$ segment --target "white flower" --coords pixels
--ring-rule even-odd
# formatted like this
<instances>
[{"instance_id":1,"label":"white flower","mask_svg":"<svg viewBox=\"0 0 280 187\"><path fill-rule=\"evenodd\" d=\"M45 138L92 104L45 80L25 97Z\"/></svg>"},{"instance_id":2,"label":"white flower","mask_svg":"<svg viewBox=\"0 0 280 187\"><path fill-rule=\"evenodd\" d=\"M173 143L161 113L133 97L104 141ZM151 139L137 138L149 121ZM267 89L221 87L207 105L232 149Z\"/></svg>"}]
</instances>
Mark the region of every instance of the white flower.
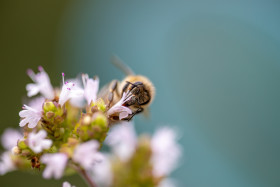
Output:
<instances>
[{"instance_id":1,"label":"white flower","mask_svg":"<svg viewBox=\"0 0 280 187\"><path fill-rule=\"evenodd\" d=\"M109 155L104 155L104 160L103 158L102 162L98 163L93 167L92 168L92 177L94 181L98 184L98 186L108 187L111 186L113 178L113 176L110 159L109 160Z\"/></svg>"},{"instance_id":2,"label":"white flower","mask_svg":"<svg viewBox=\"0 0 280 187\"><path fill-rule=\"evenodd\" d=\"M8 172L15 170L16 168L11 158L11 152L9 151L7 151L3 153L0 158L0 175L3 175L7 173Z\"/></svg>"},{"instance_id":3,"label":"white flower","mask_svg":"<svg viewBox=\"0 0 280 187\"><path fill-rule=\"evenodd\" d=\"M122 122L122 123L113 127L112 128L109 133L105 141L105 143L109 145L112 149L113 153L117 155L122 161L125 161L129 159L132 155L134 153L137 142L137 137L134 128L133 124L130 122Z\"/></svg>"},{"instance_id":4,"label":"white flower","mask_svg":"<svg viewBox=\"0 0 280 187\"><path fill-rule=\"evenodd\" d=\"M72 186L69 182L65 181L65 183L64 181L62 187L74 187L76 186Z\"/></svg>"},{"instance_id":5,"label":"white flower","mask_svg":"<svg viewBox=\"0 0 280 187\"><path fill-rule=\"evenodd\" d=\"M52 144L52 140L48 139L44 139L48 136L47 135L46 131L42 130L41 129L38 133L32 132L28 135L28 144L30 148L31 148L34 153L39 153L43 151L44 149L48 149L50 148Z\"/></svg>"},{"instance_id":6,"label":"white flower","mask_svg":"<svg viewBox=\"0 0 280 187\"><path fill-rule=\"evenodd\" d=\"M84 95L83 96L84 91L80 81L77 77L76 79L71 79L67 80L67 82L71 82L74 83L75 87L73 87L74 91L75 89L77 94L78 91L80 93L75 96L71 98L70 97L70 102L72 106L78 107L80 108L84 107L85 104Z\"/></svg>"},{"instance_id":7,"label":"white flower","mask_svg":"<svg viewBox=\"0 0 280 187\"><path fill-rule=\"evenodd\" d=\"M19 112L19 116L24 119L21 120L19 124L20 127L22 127L26 125L27 123L29 128L33 128L37 126L38 123L41 118L41 111L37 110L26 105L24 105L23 110Z\"/></svg>"},{"instance_id":8,"label":"white flower","mask_svg":"<svg viewBox=\"0 0 280 187\"><path fill-rule=\"evenodd\" d=\"M45 98L41 96L37 97L36 97L31 100L30 101L28 104L28 106L36 110L41 111L42 111L43 105L45 101Z\"/></svg>"},{"instance_id":9,"label":"white flower","mask_svg":"<svg viewBox=\"0 0 280 187\"><path fill-rule=\"evenodd\" d=\"M107 111L107 115L109 116L114 115L119 115L119 118L120 120L124 118L128 117L128 115L132 114L132 111L127 107L123 106L124 103L129 100L132 96L128 96L126 92L124 92L122 98L113 106Z\"/></svg>"},{"instance_id":10,"label":"white flower","mask_svg":"<svg viewBox=\"0 0 280 187\"><path fill-rule=\"evenodd\" d=\"M96 101L97 97L97 95L99 87L99 80L98 78L94 79L89 78L88 75L89 74L83 74L82 76L84 87L84 96L87 101L88 105L92 102L90 101Z\"/></svg>"},{"instance_id":11,"label":"white flower","mask_svg":"<svg viewBox=\"0 0 280 187\"><path fill-rule=\"evenodd\" d=\"M181 155L181 147L177 144L176 139L176 133L171 129L167 127L165 127L158 130L153 137L151 141L152 155L151 161L153 165L153 174L158 177L165 176L169 174L177 165L178 160Z\"/></svg>"},{"instance_id":12,"label":"white flower","mask_svg":"<svg viewBox=\"0 0 280 187\"><path fill-rule=\"evenodd\" d=\"M30 68L27 72L27 73L29 76L34 82L34 83L27 84L26 89L29 92L27 93L28 97L29 97L33 96L39 93L39 92L46 98L50 100L54 99L54 91L52 86L48 75L40 65L39 68L39 73L35 74Z\"/></svg>"},{"instance_id":13,"label":"white flower","mask_svg":"<svg viewBox=\"0 0 280 187\"><path fill-rule=\"evenodd\" d=\"M84 92L84 91L76 86L75 87L75 83L71 82L64 82L64 73L62 73L63 83L63 84L59 98L59 103L62 107L65 103L65 102L69 100L70 99L74 98L78 98L82 96L83 96Z\"/></svg>"},{"instance_id":14,"label":"white flower","mask_svg":"<svg viewBox=\"0 0 280 187\"><path fill-rule=\"evenodd\" d=\"M3 147L7 150L11 150L15 145L16 147L17 143L18 140L23 138L23 135L17 130L11 128L7 128L4 132L1 138L1 140Z\"/></svg>"},{"instance_id":15,"label":"white flower","mask_svg":"<svg viewBox=\"0 0 280 187\"><path fill-rule=\"evenodd\" d=\"M52 154L44 154L41 158L41 162L47 165L43 173L43 177L47 179L51 178L52 176L56 179L58 179L62 177L64 172L64 170L66 166L68 158L66 154L62 153L56 153Z\"/></svg>"},{"instance_id":16,"label":"white flower","mask_svg":"<svg viewBox=\"0 0 280 187\"><path fill-rule=\"evenodd\" d=\"M81 144L75 148L74 154L73 157L73 161L81 165L84 169L88 170L92 168L96 163L102 161L103 159L103 155L99 152L98 151L99 147L99 143L95 140L92 140Z\"/></svg>"}]
</instances>

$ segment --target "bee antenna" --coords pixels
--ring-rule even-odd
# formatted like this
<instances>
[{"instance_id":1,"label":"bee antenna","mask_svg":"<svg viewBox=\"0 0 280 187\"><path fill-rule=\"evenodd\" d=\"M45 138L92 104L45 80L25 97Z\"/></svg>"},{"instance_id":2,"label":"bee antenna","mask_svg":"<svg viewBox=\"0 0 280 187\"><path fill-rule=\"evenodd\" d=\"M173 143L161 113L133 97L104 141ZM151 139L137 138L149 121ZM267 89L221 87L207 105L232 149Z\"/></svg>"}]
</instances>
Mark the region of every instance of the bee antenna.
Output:
<instances>
[{"instance_id":1,"label":"bee antenna","mask_svg":"<svg viewBox=\"0 0 280 187\"><path fill-rule=\"evenodd\" d=\"M113 64L118 68L123 71L126 75L135 75L135 73L126 65L125 64L117 55L112 55L111 60L112 64Z\"/></svg>"}]
</instances>

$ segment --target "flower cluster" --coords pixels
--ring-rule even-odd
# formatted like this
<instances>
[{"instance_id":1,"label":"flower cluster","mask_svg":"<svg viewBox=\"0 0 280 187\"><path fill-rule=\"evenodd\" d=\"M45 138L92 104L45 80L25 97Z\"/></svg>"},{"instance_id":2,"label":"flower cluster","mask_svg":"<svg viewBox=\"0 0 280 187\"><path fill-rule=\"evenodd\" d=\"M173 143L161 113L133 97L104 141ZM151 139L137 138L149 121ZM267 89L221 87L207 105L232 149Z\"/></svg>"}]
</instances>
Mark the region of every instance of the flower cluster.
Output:
<instances>
[{"instance_id":1,"label":"flower cluster","mask_svg":"<svg viewBox=\"0 0 280 187\"><path fill-rule=\"evenodd\" d=\"M163 186L170 183L167 177L176 166L178 160L181 154L181 148L176 142L176 135L174 131L169 128L163 128L157 131L153 137L145 136L137 137L133 124L121 121L132 113L131 109L124 106L124 102L130 98L125 96L128 94L124 92L121 99L109 108L106 104L106 99L98 96L99 82L98 78L89 78L88 74L83 74L80 78L65 80L65 74L62 72L62 85L59 89L53 87L48 75L41 66L37 74L30 70L26 71L34 83L27 84L26 88L28 97L32 97L30 102L23 105L22 109L19 113L20 119L19 125L23 130L7 129L2 136L1 142L6 151L0 156L0 175L15 170L42 169L43 173L43 177L47 179L52 178L58 179L62 177L67 173L73 173L78 172L87 180L90 186L97 186L95 185L118 187L138 185L139 186ZM101 153L100 150L103 144L107 144L111 149L111 153ZM110 120L112 116L117 116L121 125L112 124ZM64 187L71 187L71 183L63 182ZM32 96L39 94L36 98Z\"/></svg>"}]
</instances>

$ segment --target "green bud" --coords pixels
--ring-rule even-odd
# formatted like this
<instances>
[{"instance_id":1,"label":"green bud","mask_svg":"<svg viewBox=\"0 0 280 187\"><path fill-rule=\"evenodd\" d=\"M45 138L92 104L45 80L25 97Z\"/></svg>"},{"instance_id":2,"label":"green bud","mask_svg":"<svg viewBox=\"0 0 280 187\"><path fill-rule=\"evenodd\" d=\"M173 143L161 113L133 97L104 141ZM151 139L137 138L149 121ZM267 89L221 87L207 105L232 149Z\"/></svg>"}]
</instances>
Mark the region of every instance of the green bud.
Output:
<instances>
[{"instance_id":1,"label":"green bud","mask_svg":"<svg viewBox=\"0 0 280 187\"><path fill-rule=\"evenodd\" d=\"M98 126L102 128L106 128L108 126L107 119L104 114L98 113L100 114L97 114L92 123L94 126Z\"/></svg>"},{"instance_id":2,"label":"green bud","mask_svg":"<svg viewBox=\"0 0 280 187\"><path fill-rule=\"evenodd\" d=\"M30 150L26 149L24 150L22 150L21 155L22 156L29 156L31 154Z\"/></svg>"},{"instance_id":3,"label":"green bud","mask_svg":"<svg viewBox=\"0 0 280 187\"><path fill-rule=\"evenodd\" d=\"M60 116L56 116L54 120L54 122L59 124L63 122L64 120L64 118Z\"/></svg>"},{"instance_id":4,"label":"green bud","mask_svg":"<svg viewBox=\"0 0 280 187\"><path fill-rule=\"evenodd\" d=\"M46 117L49 119L50 119L55 115L54 112L50 111L46 113Z\"/></svg>"},{"instance_id":5,"label":"green bud","mask_svg":"<svg viewBox=\"0 0 280 187\"><path fill-rule=\"evenodd\" d=\"M54 145L52 146L51 147L48 151L51 153L56 153L58 151L56 146Z\"/></svg>"},{"instance_id":6,"label":"green bud","mask_svg":"<svg viewBox=\"0 0 280 187\"><path fill-rule=\"evenodd\" d=\"M18 144L18 148L22 150L27 148L27 146L25 142L26 141L19 141Z\"/></svg>"},{"instance_id":7,"label":"green bud","mask_svg":"<svg viewBox=\"0 0 280 187\"><path fill-rule=\"evenodd\" d=\"M106 106L104 101L102 101L104 100L100 98L95 102L91 102L90 107L90 112L94 113L98 111L96 110L102 111L100 112L105 112L106 110Z\"/></svg>"},{"instance_id":8,"label":"green bud","mask_svg":"<svg viewBox=\"0 0 280 187\"><path fill-rule=\"evenodd\" d=\"M65 129L63 128L60 128L56 129L56 130L54 134L54 137L57 138L58 138L62 137L65 131Z\"/></svg>"},{"instance_id":9,"label":"green bud","mask_svg":"<svg viewBox=\"0 0 280 187\"><path fill-rule=\"evenodd\" d=\"M57 109L53 102L45 102L43 108L44 112L47 113L45 112L51 111L55 112Z\"/></svg>"},{"instance_id":10,"label":"green bud","mask_svg":"<svg viewBox=\"0 0 280 187\"><path fill-rule=\"evenodd\" d=\"M107 111L106 110L106 106L103 100L104 99L99 98L101 99L98 99L96 102L96 106L97 104L98 110L99 110L103 112Z\"/></svg>"},{"instance_id":11,"label":"green bud","mask_svg":"<svg viewBox=\"0 0 280 187\"><path fill-rule=\"evenodd\" d=\"M101 112L97 112L92 115L93 114L86 114L82 116L79 122L80 123L77 123L73 132L76 135L83 141L87 141L91 139L94 139L98 141L101 145L102 143L106 137L107 133L109 129L107 120L106 116L102 113Z\"/></svg>"}]
</instances>

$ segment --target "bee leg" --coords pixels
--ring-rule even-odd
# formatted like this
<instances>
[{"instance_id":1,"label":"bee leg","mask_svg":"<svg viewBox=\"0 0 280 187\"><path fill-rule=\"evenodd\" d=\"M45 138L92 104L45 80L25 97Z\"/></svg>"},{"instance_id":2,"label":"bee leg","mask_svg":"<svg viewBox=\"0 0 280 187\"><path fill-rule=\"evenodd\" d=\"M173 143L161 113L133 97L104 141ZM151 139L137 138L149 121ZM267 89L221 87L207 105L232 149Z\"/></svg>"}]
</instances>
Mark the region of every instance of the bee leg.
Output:
<instances>
[{"instance_id":1,"label":"bee leg","mask_svg":"<svg viewBox=\"0 0 280 187\"><path fill-rule=\"evenodd\" d=\"M127 89L129 85L130 84L132 84L130 82L126 81L126 83L123 88L122 91L121 95L122 93L121 97L123 94Z\"/></svg>"},{"instance_id":2,"label":"bee leg","mask_svg":"<svg viewBox=\"0 0 280 187\"><path fill-rule=\"evenodd\" d=\"M117 87L118 81L116 80L114 80L109 91L108 97L107 100L108 98L108 103L107 108L110 108L110 106L114 98L114 93L117 89Z\"/></svg>"},{"instance_id":3,"label":"bee leg","mask_svg":"<svg viewBox=\"0 0 280 187\"><path fill-rule=\"evenodd\" d=\"M135 116L133 115L135 115L142 112L144 109L140 106L138 106L137 110L131 114L131 116L126 120L129 121Z\"/></svg>"}]
</instances>

